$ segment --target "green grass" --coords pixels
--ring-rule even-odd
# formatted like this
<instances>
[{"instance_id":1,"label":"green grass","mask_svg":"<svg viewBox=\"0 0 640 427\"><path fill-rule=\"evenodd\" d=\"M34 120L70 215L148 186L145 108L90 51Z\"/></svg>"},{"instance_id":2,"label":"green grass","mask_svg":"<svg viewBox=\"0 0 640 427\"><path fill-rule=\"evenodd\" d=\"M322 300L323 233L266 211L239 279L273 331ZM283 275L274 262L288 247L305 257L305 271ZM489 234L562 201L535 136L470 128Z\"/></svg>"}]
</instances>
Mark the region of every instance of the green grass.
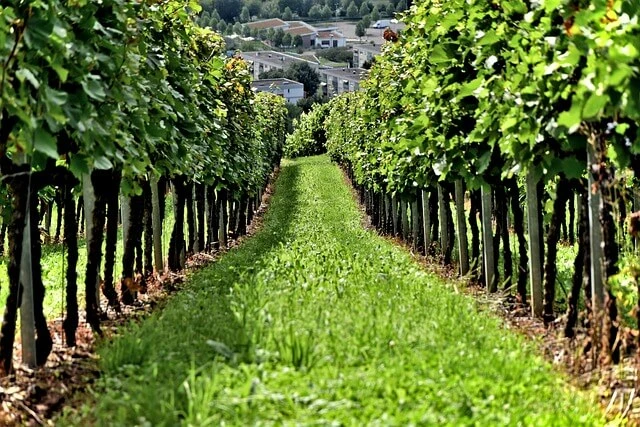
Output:
<instances>
[{"instance_id":1,"label":"green grass","mask_svg":"<svg viewBox=\"0 0 640 427\"><path fill-rule=\"evenodd\" d=\"M100 348L102 374L81 410L67 413L58 424L95 425L384 425L542 425L565 426L602 424L597 406L571 387L543 361L523 338L505 329L499 319L478 311L472 298L454 293L444 281L422 270L406 251L361 228L360 215L339 170L324 156L296 160L284 164L262 231L221 258L218 262L193 274L185 290L170 300L165 308L142 323L130 326L118 339Z\"/></svg>"}]
</instances>

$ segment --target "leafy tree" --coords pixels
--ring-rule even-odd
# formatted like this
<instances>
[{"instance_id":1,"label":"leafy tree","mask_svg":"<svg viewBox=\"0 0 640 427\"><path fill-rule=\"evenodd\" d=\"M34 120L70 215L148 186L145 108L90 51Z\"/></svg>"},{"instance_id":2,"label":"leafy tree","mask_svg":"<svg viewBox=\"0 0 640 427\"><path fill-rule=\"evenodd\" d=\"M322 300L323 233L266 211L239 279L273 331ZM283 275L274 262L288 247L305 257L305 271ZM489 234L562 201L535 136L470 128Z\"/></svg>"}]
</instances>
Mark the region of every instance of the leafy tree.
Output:
<instances>
[{"instance_id":1,"label":"leafy tree","mask_svg":"<svg viewBox=\"0 0 640 427\"><path fill-rule=\"evenodd\" d=\"M305 91L308 95L312 95L316 93L320 83L320 75L306 62L292 64L287 71L287 77L304 84Z\"/></svg>"},{"instance_id":2,"label":"leafy tree","mask_svg":"<svg viewBox=\"0 0 640 427\"><path fill-rule=\"evenodd\" d=\"M302 37L299 35L295 35L293 38L293 46L298 47L299 47L303 46L304 42Z\"/></svg>"},{"instance_id":3,"label":"leafy tree","mask_svg":"<svg viewBox=\"0 0 640 427\"><path fill-rule=\"evenodd\" d=\"M305 92L308 96L315 95L320 84L320 78L317 72L306 62L292 64L287 70L275 69L264 72L259 75L259 79L280 78L284 77L298 82L303 83Z\"/></svg>"},{"instance_id":4,"label":"leafy tree","mask_svg":"<svg viewBox=\"0 0 640 427\"><path fill-rule=\"evenodd\" d=\"M374 11L377 7L378 11L378 13L381 15L385 14L387 11L387 5L386 5L383 3L379 3L374 7ZM377 20L381 18L376 19Z\"/></svg>"},{"instance_id":5,"label":"leafy tree","mask_svg":"<svg viewBox=\"0 0 640 427\"><path fill-rule=\"evenodd\" d=\"M290 33L285 33L282 39L282 45L286 47L288 47L292 46L293 40L293 38Z\"/></svg>"},{"instance_id":6,"label":"leafy tree","mask_svg":"<svg viewBox=\"0 0 640 427\"><path fill-rule=\"evenodd\" d=\"M288 5L284 10L282 17L283 20L288 21L292 20L293 18L293 14L291 9Z\"/></svg>"},{"instance_id":7,"label":"leafy tree","mask_svg":"<svg viewBox=\"0 0 640 427\"><path fill-rule=\"evenodd\" d=\"M251 20L251 16L249 10L247 6L243 6L243 7L239 16L240 23L241 22L248 22Z\"/></svg>"},{"instance_id":8,"label":"leafy tree","mask_svg":"<svg viewBox=\"0 0 640 427\"><path fill-rule=\"evenodd\" d=\"M261 11L261 17L264 18L272 18L277 17L281 15L280 11L278 8L277 2L273 1L268 1L270 2L263 3Z\"/></svg>"},{"instance_id":9,"label":"leafy tree","mask_svg":"<svg viewBox=\"0 0 640 427\"><path fill-rule=\"evenodd\" d=\"M242 29L242 35L245 37L250 37L251 35L251 28L245 25L244 25Z\"/></svg>"},{"instance_id":10,"label":"leafy tree","mask_svg":"<svg viewBox=\"0 0 640 427\"><path fill-rule=\"evenodd\" d=\"M330 7L326 5L322 7L321 14L321 18L325 20L330 19L333 15L333 13Z\"/></svg>"},{"instance_id":11,"label":"leafy tree","mask_svg":"<svg viewBox=\"0 0 640 427\"><path fill-rule=\"evenodd\" d=\"M285 34L283 30L281 28L277 30L276 30L272 39L273 45L277 47L281 46L283 43L283 38Z\"/></svg>"},{"instance_id":12,"label":"leafy tree","mask_svg":"<svg viewBox=\"0 0 640 427\"><path fill-rule=\"evenodd\" d=\"M364 26L365 30L371 26L371 19L370 15L366 15L362 17L362 22Z\"/></svg>"},{"instance_id":13,"label":"leafy tree","mask_svg":"<svg viewBox=\"0 0 640 427\"><path fill-rule=\"evenodd\" d=\"M242 8L242 0L215 0L215 8L221 18L227 22L233 22L240 15Z\"/></svg>"},{"instance_id":14,"label":"leafy tree","mask_svg":"<svg viewBox=\"0 0 640 427\"><path fill-rule=\"evenodd\" d=\"M272 28L269 28L267 31L267 40L273 41L275 37L276 30Z\"/></svg>"},{"instance_id":15,"label":"leafy tree","mask_svg":"<svg viewBox=\"0 0 640 427\"><path fill-rule=\"evenodd\" d=\"M303 0L278 0L278 9L281 11L285 11L288 7L292 13L294 12L300 14L300 13L303 8Z\"/></svg>"},{"instance_id":16,"label":"leafy tree","mask_svg":"<svg viewBox=\"0 0 640 427\"><path fill-rule=\"evenodd\" d=\"M386 11L388 15L388 16L393 17L395 13L395 7L392 1L387 4Z\"/></svg>"},{"instance_id":17,"label":"leafy tree","mask_svg":"<svg viewBox=\"0 0 640 427\"><path fill-rule=\"evenodd\" d=\"M374 6L369 16L370 16L370 18L371 22L375 22L379 20L380 18L380 13L377 5L375 6Z\"/></svg>"},{"instance_id":18,"label":"leafy tree","mask_svg":"<svg viewBox=\"0 0 640 427\"><path fill-rule=\"evenodd\" d=\"M361 38L366 35L366 28L364 25L363 21L360 21L356 24L355 33L357 37Z\"/></svg>"},{"instance_id":19,"label":"leafy tree","mask_svg":"<svg viewBox=\"0 0 640 427\"><path fill-rule=\"evenodd\" d=\"M314 4L309 11L309 18L316 20L318 20L322 18L322 11L321 7L317 4Z\"/></svg>"},{"instance_id":20,"label":"leafy tree","mask_svg":"<svg viewBox=\"0 0 640 427\"><path fill-rule=\"evenodd\" d=\"M243 31L243 25L239 22L237 22L233 25L232 30L233 28L233 33L238 35L242 35Z\"/></svg>"},{"instance_id":21,"label":"leafy tree","mask_svg":"<svg viewBox=\"0 0 640 427\"><path fill-rule=\"evenodd\" d=\"M224 20L220 20L217 24L216 28L219 33L223 34L226 32L227 26L226 22Z\"/></svg>"},{"instance_id":22,"label":"leafy tree","mask_svg":"<svg viewBox=\"0 0 640 427\"><path fill-rule=\"evenodd\" d=\"M215 9L214 0L201 0L200 2L200 6L201 6L203 11L208 12L210 12L214 10Z\"/></svg>"},{"instance_id":23,"label":"leafy tree","mask_svg":"<svg viewBox=\"0 0 640 427\"><path fill-rule=\"evenodd\" d=\"M358 17L358 12L359 14L358 8L353 0L351 2L348 7L346 13L347 13L347 17L352 19Z\"/></svg>"},{"instance_id":24,"label":"leafy tree","mask_svg":"<svg viewBox=\"0 0 640 427\"><path fill-rule=\"evenodd\" d=\"M401 0L397 3L396 8L396 10L399 12L405 11L407 8L407 4L406 0Z\"/></svg>"},{"instance_id":25,"label":"leafy tree","mask_svg":"<svg viewBox=\"0 0 640 427\"><path fill-rule=\"evenodd\" d=\"M353 58L353 54L352 50L348 47L337 47L333 48L323 49L318 52L317 56L321 57L333 62L340 63L346 63L352 64Z\"/></svg>"},{"instance_id":26,"label":"leafy tree","mask_svg":"<svg viewBox=\"0 0 640 427\"><path fill-rule=\"evenodd\" d=\"M366 2L363 2L359 10L359 13L362 18L370 13L370 9Z\"/></svg>"},{"instance_id":27,"label":"leafy tree","mask_svg":"<svg viewBox=\"0 0 640 427\"><path fill-rule=\"evenodd\" d=\"M246 2L245 3L245 7L246 6L249 12L250 17L256 16L260 16L262 7L262 2L259 0L251 0Z\"/></svg>"}]
</instances>

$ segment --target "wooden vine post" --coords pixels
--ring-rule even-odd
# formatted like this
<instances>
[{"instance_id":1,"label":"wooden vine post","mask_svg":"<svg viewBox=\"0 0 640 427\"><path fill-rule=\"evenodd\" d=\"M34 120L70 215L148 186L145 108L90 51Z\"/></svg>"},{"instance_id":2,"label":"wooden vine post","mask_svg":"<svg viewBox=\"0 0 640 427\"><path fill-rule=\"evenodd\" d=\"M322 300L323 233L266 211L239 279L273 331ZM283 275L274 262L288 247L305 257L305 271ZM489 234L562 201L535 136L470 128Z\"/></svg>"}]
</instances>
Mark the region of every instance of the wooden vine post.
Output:
<instances>
[{"instance_id":1,"label":"wooden vine post","mask_svg":"<svg viewBox=\"0 0 640 427\"><path fill-rule=\"evenodd\" d=\"M469 271L469 257L468 252L467 231L464 204L464 187L462 179L455 180L455 195L456 211L458 234L459 261L460 265L460 272L461 276L465 276Z\"/></svg>"},{"instance_id":2,"label":"wooden vine post","mask_svg":"<svg viewBox=\"0 0 640 427\"><path fill-rule=\"evenodd\" d=\"M422 192L422 209L423 213L422 218L424 234L423 236L424 244L424 249L425 255L428 254L429 247L431 243L430 238L430 234L431 224L429 212L429 193L423 189Z\"/></svg>"},{"instance_id":3,"label":"wooden vine post","mask_svg":"<svg viewBox=\"0 0 640 427\"><path fill-rule=\"evenodd\" d=\"M449 238L448 234L447 213L444 196L444 189L442 185L438 183L437 187L438 201L439 213L440 239L440 243L441 253L444 255L448 250Z\"/></svg>"},{"instance_id":4,"label":"wooden vine post","mask_svg":"<svg viewBox=\"0 0 640 427\"><path fill-rule=\"evenodd\" d=\"M497 292L497 284L495 280L494 261L493 235L492 222L492 193L491 188L488 184L484 184L481 188L482 231L483 237L483 258L485 270L485 281L488 292Z\"/></svg>"},{"instance_id":5,"label":"wooden vine post","mask_svg":"<svg viewBox=\"0 0 640 427\"><path fill-rule=\"evenodd\" d=\"M155 268L157 273L161 273L164 271L161 236L162 232L162 226L160 208L160 197L159 193L158 180L155 176L151 176L150 182L152 199L152 217L153 239L153 251Z\"/></svg>"},{"instance_id":6,"label":"wooden vine post","mask_svg":"<svg viewBox=\"0 0 640 427\"><path fill-rule=\"evenodd\" d=\"M35 368L37 365L35 331L35 320L31 250L31 209L29 206L32 200L28 200L27 205L20 263L20 284L22 288L22 296L20 309L21 331L21 339L22 359L24 364L31 368Z\"/></svg>"},{"instance_id":7,"label":"wooden vine post","mask_svg":"<svg viewBox=\"0 0 640 427\"><path fill-rule=\"evenodd\" d=\"M599 218L600 207L602 200L599 190L593 191L595 181L592 173L594 164L596 162L594 148L591 143L587 143L588 179L588 201L589 207L588 212L590 245L591 261L590 268L592 299L592 309L595 314L602 309L604 300L604 293L602 267L603 252L602 247L602 231Z\"/></svg>"},{"instance_id":8,"label":"wooden vine post","mask_svg":"<svg viewBox=\"0 0 640 427\"><path fill-rule=\"evenodd\" d=\"M542 262L541 255L542 251L540 250L543 244L539 221L540 209L537 190L537 182L533 171L528 171L526 178L526 192L529 241L529 272L531 287L531 306L533 316L540 318L543 314Z\"/></svg>"}]
</instances>

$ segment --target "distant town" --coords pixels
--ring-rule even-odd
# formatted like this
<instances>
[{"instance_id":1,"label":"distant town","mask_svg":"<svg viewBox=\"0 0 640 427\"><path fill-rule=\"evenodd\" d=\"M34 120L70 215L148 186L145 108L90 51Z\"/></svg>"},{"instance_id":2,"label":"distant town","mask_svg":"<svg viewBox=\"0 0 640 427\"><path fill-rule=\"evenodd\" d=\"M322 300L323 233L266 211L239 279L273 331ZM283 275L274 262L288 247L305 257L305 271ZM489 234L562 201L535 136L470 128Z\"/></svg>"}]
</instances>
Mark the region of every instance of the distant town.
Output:
<instances>
[{"instance_id":1,"label":"distant town","mask_svg":"<svg viewBox=\"0 0 640 427\"><path fill-rule=\"evenodd\" d=\"M371 4L363 1L336 3L314 4L305 11L301 5L293 11L297 3L292 0L281 0L276 5L281 8L280 17L259 18L267 13L251 2L239 3L242 8L234 7L238 16L234 16L223 3L210 4L202 1L203 11L199 18L199 25L212 28L224 34L229 55L239 55L249 64L253 80L252 87L257 91L267 91L284 97L290 106L302 106L298 110L307 111L313 103L324 102L339 94L358 90L370 67L382 50L384 31L388 29L396 33L402 30L403 24L392 18L394 11L407 7L405 1ZM300 15L307 15L308 20L301 20ZM296 111L294 115L298 116L301 111ZM228 15L223 17L221 11ZM233 24L227 23L231 19Z\"/></svg>"}]
</instances>

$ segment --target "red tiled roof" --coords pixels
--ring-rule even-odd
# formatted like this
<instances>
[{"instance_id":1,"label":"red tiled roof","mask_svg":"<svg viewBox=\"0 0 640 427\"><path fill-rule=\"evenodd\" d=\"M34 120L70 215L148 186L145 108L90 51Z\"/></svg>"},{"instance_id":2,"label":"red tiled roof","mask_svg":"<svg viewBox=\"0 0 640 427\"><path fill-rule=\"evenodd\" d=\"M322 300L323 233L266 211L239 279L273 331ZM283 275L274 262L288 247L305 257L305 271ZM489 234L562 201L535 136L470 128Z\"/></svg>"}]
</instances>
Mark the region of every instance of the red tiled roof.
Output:
<instances>
[{"instance_id":1,"label":"red tiled roof","mask_svg":"<svg viewBox=\"0 0 640 427\"><path fill-rule=\"evenodd\" d=\"M283 20L276 18L272 19L264 20L260 21L252 22L246 24L249 28L254 29L263 29L283 27L287 25Z\"/></svg>"},{"instance_id":2,"label":"red tiled roof","mask_svg":"<svg viewBox=\"0 0 640 427\"><path fill-rule=\"evenodd\" d=\"M304 26L300 26L302 27L296 27L283 30L285 31L283 32L288 33L295 36L296 35L300 35L300 36L313 34L316 32Z\"/></svg>"},{"instance_id":3,"label":"red tiled roof","mask_svg":"<svg viewBox=\"0 0 640 427\"><path fill-rule=\"evenodd\" d=\"M318 32L317 37L317 38L322 39L328 39L332 38L337 39L342 38L345 36L343 34L336 32L332 31L328 31L326 32Z\"/></svg>"}]
</instances>

